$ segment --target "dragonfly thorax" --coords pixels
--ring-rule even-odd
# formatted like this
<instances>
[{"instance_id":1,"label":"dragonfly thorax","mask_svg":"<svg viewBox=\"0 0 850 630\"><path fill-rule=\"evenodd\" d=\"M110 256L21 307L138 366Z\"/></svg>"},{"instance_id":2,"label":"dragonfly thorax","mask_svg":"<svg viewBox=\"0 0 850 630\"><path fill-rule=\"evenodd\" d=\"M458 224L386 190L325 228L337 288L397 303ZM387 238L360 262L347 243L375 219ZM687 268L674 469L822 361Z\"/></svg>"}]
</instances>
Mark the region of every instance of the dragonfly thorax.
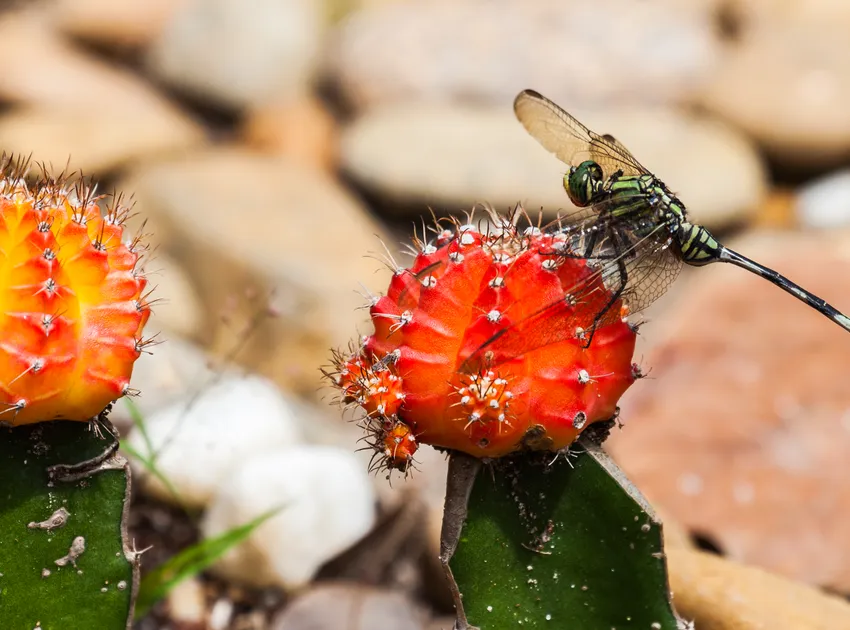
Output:
<instances>
[{"instance_id":1,"label":"dragonfly thorax","mask_svg":"<svg viewBox=\"0 0 850 630\"><path fill-rule=\"evenodd\" d=\"M603 190L604 176L602 168L595 161L585 161L577 166L571 167L564 177L564 186L571 201L576 206L583 207L593 202Z\"/></svg>"}]
</instances>

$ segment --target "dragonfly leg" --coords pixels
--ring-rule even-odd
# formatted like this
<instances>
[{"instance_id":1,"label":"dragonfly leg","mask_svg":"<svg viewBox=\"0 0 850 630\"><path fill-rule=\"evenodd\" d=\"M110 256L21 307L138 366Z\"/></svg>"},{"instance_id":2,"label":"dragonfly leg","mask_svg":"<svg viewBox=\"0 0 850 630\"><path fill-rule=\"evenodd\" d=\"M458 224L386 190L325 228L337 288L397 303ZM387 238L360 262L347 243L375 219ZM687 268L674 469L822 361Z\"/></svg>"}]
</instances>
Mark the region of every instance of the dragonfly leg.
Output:
<instances>
[{"instance_id":1,"label":"dragonfly leg","mask_svg":"<svg viewBox=\"0 0 850 630\"><path fill-rule=\"evenodd\" d=\"M596 329L600 323L623 294L627 284L627 270L624 258L623 256L616 256L616 261L619 279L618 286L602 309L596 314L590 329L586 334L587 339L583 346L585 348L589 347Z\"/></svg>"}]
</instances>

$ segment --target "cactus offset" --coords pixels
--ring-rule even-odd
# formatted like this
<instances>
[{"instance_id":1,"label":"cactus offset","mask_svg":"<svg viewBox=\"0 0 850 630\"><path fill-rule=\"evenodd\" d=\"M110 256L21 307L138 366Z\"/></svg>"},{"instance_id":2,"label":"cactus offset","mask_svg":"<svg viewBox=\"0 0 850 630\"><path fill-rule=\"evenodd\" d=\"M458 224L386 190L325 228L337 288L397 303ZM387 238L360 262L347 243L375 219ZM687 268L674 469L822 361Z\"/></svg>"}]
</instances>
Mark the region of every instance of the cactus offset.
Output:
<instances>
[{"instance_id":1,"label":"cactus offset","mask_svg":"<svg viewBox=\"0 0 850 630\"><path fill-rule=\"evenodd\" d=\"M111 402L127 392L133 364L140 354L142 331L151 311L143 293L147 282L137 266L139 259L139 243L122 243L123 223L128 211L115 199L102 216L93 188L81 183L71 186L64 178L52 179L44 175L32 184L27 183L28 163L3 156L0 177L0 421L14 425L57 419L87 421L101 412Z\"/></svg>"},{"instance_id":2,"label":"cactus offset","mask_svg":"<svg viewBox=\"0 0 850 630\"><path fill-rule=\"evenodd\" d=\"M417 242L417 253L410 269L396 268L386 296L372 298L370 313L375 332L352 352L335 356L334 384L342 390L344 402L357 405L366 413L363 421L383 466L406 470L418 443L459 450L478 457L498 457L523 449L556 451L569 446L588 425L614 417L617 401L637 376L631 364L636 332L625 320L625 310L617 302L612 307L623 312L622 319L597 327L588 345L584 331L594 325L594 317L612 296L599 275L583 258L562 256L568 244L565 234L531 227L522 231L516 226L521 212L508 217L490 216L496 226L482 231L470 222L436 226L433 243ZM564 325L539 316L545 307L560 300L570 312L569 323L576 328L558 342L535 345L533 339L540 326ZM512 329L514 339L531 340L512 356L496 344L488 347L483 344L505 329ZM596 287L580 301L571 304L570 292L579 282Z\"/></svg>"}]
</instances>

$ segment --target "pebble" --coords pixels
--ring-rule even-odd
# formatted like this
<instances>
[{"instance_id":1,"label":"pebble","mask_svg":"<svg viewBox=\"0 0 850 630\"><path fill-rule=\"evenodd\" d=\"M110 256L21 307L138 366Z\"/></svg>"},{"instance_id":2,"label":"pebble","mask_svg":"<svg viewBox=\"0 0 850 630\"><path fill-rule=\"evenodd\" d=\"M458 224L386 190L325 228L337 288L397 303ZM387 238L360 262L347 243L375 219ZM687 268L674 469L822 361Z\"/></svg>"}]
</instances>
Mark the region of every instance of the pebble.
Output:
<instances>
[{"instance_id":1,"label":"pebble","mask_svg":"<svg viewBox=\"0 0 850 630\"><path fill-rule=\"evenodd\" d=\"M224 577L256 586L277 586L291 591L307 585L321 565L356 542L370 531L375 521L375 495L366 472L350 450L320 446L300 446L253 455L222 481L202 523L203 537L210 538L247 523L272 509L281 508L280 512L258 527L242 544L226 553L214 566L215 571Z\"/></svg>"},{"instance_id":2,"label":"pebble","mask_svg":"<svg viewBox=\"0 0 850 630\"><path fill-rule=\"evenodd\" d=\"M316 586L292 601L271 623L270 630L336 630L340 628L350 628L354 630L423 630L423 615L409 598L402 593L351 583L340 583Z\"/></svg>"},{"instance_id":3,"label":"pebble","mask_svg":"<svg viewBox=\"0 0 850 630\"><path fill-rule=\"evenodd\" d=\"M206 327L206 315L192 280L178 262L168 256L153 252L152 258L145 266L148 283L147 290L152 292L150 296L154 301L151 308L152 313L145 330L163 331L168 335L189 339Z\"/></svg>"},{"instance_id":4,"label":"pebble","mask_svg":"<svg viewBox=\"0 0 850 630\"><path fill-rule=\"evenodd\" d=\"M52 164L61 171L67 166L68 170L82 172L88 176L108 174L137 160L151 158L181 152L202 144L203 136L193 123L178 117L145 116L129 111L113 111L97 112L84 109L45 108L41 107L16 110L0 115L0 143L6 151L31 156L34 161Z\"/></svg>"},{"instance_id":5,"label":"pebble","mask_svg":"<svg viewBox=\"0 0 850 630\"><path fill-rule=\"evenodd\" d=\"M301 441L298 421L273 383L256 376L226 376L207 385L196 395L191 395L155 412L145 419L146 433L157 455L156 464L162 474L170 480L179 495L175 498L167 486L155 475L144 475L144 490L165 501L181 503L185 506L204 508L215 497L221 484L245 464L246 460L266 452L293 446ZM144 436L139 428L134 428L128 436L129 445L143 454L149 453Z\"/></svg>"},{"instance_id":6,"label":"pebble","mask_svg":"<svg viewBox=\"0 0 850 630\"><path fill-rule=\"evenodd\" d=\"M321 4L310 0L252 0L249 10L241 0L189 0L176 13L149 50L148 67L153 74L182 89L226 107L238 108L278 101L304 93L317 68L323 28Z\"/></svg>"},{"instance_id":7,"label":"pebble","mask_svg":"<svg viewBox=\"0 0 850 630\"><path fill-rule=\"evenodd\" d=\"M187 124L185 116L172 103L136 74L112 64L70 43L55 30L47 17L35 11L19 11L0 14L0 97L11 103L74 111L88 110L92 116L107 114L135 116L136 125L159 116L174 125L174 135L179 135Z\"/></svg>"},{"instance_id":8,"label":"pebble","mask_svg":"<svg viewBox=\"0 0 850 630\"><path fill-rule=\"evenodd\" d=\"M335 120L326 107L314 99L308 98L289 103L274 104L249 111L242 131L247 145L262 151L291 157L294 162L333 172L336 166L338 147L338 130Z\"/></svg>"},{"instance_id":9,"label":"pebble","mask_svg":"<svg viewBox=\"0 0 850 630\"><path fill-rule=\"evenodd\" d=\"M845 525L850 509L850 483L844 469L850 455L850 395L844 374L850 357L850 334L767 281L730 265L708 265L679 280L681 291L666 313L640 330L653 344L642 363L652 376L635 384L621 401L624 429L613 433L607 444L619 465L654 505L658 505L687 528L712 540L730 559L762 567L794 579L844 592L850 590L850 531ZM850 311L850 233L753 234L728 246L788 276L846 313Z\"/></svg>"},{"instance_id":10,"label":"pebble","mask_svg":"<svg viewBox=\"0 0 850 630\"><path fill-rule=\"evenodd\" d=\"M167 600L168 610L172 621L181 624L204 624L207 611L207 605L203 585L197 577L190 577L174 584L168 593Z\"/></svg>"},{"instance_id":11,"label":"pebble","mask_svg":"<svg viewBox=\"0 0 850 630\"><path fill-rule=\"evenodd\" d=\"M366 301L358 292L363 285L373 292L386 288L390 272L366 253L381 251L381 228L361 203L324 172L293 163L290 159L253 153L237 148L221 148L173 160L149 164L133 170L118 188L135 193L137 215L149 218L149 228L157 235L161 251L176 258L192 278L208 312L213 313L204 341L226 354L241 346L238 361L275 378L285 389L315 396L320 381L317 367L328 361L328 348L344 345L354 336L357 323L367 318L359 309ZM275 317L262 315L271 311Z\"/></svg>"},{"instance_id":12,"label":"pebble","mask_svg":"<svg viewBox=\"0 0 850 630\"><path fill-rule=\"evenodd\" d=\"M754 29L739 43L728 50L715 75L697 100L707 109L738 127L756 140L778 165L810 172L843 162L850 154L850 121L845 106L850 98L850 42L846 36L847 27L825 25L816 29L793 23L772 23L772 27Z\"/></svg>"},{"instance_id":13,"label":"pebble","mask_svg":"<svg viewBox=\"0 0 850 630\"><path fill-rule=\"evenodd\" d=\"M88 175L101 174L119 167L132 160L175 152L200 145L205 139L202 129L176 106L136 75L102 60L64 40L45 16L35 10L0 13L0 98L18 106L0 115L0 142L5 150L31 154L35 160L51 162L60 169L70 161L70 170L83 169Z\"/></svg>"},{"instance_id":14,"label":"pebble","mask_svg":"<svg viewBox=\"0 0 850 630\"><path fill-rule=\"evenodd\" d=\"M770 628L785 628L797 630L830 630L840 628L850 628L850 605L843 598L788 580L753 567L747 567L707 553L675 548L666 550L671 589L675 596L676 612L685 619L694 619L698 628L726 628L738 630L762 630Z\"/></svg>"},{"instance_id":15,"label":"pebble","mask_svg":"<svg viewBox=\"0 0 850 630\"><path fill-rule=\"evenodd\" d=\"M567 167L527 134L507 103L498 108L427 104L388 107L367 113L344 132L341 148L342 167L364 186L390 199L455 211L465 209L477 202L488 202L503 211L520 202L533 214L542 206L551 218L557 210L574 211L561 184ZM664 180L682 199L696 220L714 229L742 220L755 210L765 194L766 169L753 146L737 132L716 120L691 117L671 109L595 111L575 116L600 133L611 133L624 143L645 166Z\"/></svg>"},{"instance_id":16,"label":"pebble","mask_svg":"<svg viewBox=\"0 0 850 630\"><path fill-rule=\"evenodd\" d=\"M850 224L850 169L843 169L809 182L797 193L795 206L796 214L803 226L824 229L841 227Z\"/></svg>"},{"instance_id":17,"label":"pebble","mask_svg":"<svg viewBox=\"0 0 850 630\"><path fill-rule=\"evenodd\" d=\"M68 35L98 44L120 49L141 47L146 45L158 35L168 20L180 6L189 0L123 0L119 3L108 0L51 0L51 12L52 18L59 29Z\"/></svg>"},{"instance_id":18,"label":"pebble","mask_svg":"<svg viewBox=\"0 0 850 630\"><path fill-rule=\"evenodd\" d=\"M152 318L145 330L144 337L153 339L158 343L142 353L135 363L131 379L131 387L139 393L132 398L132 403L146 419L152 413L193 393L208 383L224 370L220 368L214 370L211 358L197 345L156 328L157 320ZM110 419L123 430L131 428L132 418L127 401L119 398L110 414Z\"/></svg>"},{"instance_id":19,"label":"pebble","mask_svg":"<svg viewBox=\"0 0 850 630\"><path fill-rule=\"evenodd\" d=\"M407 2L382 5L353 14L334 35L330 66L351 102L360 108L393 102L428 100L465 100L496 104L510 102L519 90L531 87L568 106L627 101L633 103L667 103L680 100L692 94L713 67L720 47L705 9L684 3L644 2L637 4L628 0L600 0L590 3L550 0L504 0L496 7L486 0L449 1L441 0L424 3Z\"/></svg>"}]
</instances>

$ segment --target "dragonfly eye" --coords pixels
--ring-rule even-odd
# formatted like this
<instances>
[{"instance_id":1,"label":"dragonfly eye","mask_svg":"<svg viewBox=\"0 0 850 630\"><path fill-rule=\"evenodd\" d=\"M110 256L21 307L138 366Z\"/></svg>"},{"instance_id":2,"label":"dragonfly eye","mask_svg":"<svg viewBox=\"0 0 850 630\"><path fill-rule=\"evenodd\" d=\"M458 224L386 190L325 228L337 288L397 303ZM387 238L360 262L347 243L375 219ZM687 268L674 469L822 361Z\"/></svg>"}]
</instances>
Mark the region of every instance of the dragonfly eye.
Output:
<instances>
[{"instance_id":1,"label":"dragonfly eye","mask_svg":"<svg viewBox=\"0 0 850 630\"><path fill-rule=\"evenodd\" d=\"M604 176L602 169L596 162L590 161L585 161L578 166L570 169L570 171L565 178L565 183L568 195L573 203L578 206L585 206L592 202L601 190Z\"/></svg>"}]
</instances>

